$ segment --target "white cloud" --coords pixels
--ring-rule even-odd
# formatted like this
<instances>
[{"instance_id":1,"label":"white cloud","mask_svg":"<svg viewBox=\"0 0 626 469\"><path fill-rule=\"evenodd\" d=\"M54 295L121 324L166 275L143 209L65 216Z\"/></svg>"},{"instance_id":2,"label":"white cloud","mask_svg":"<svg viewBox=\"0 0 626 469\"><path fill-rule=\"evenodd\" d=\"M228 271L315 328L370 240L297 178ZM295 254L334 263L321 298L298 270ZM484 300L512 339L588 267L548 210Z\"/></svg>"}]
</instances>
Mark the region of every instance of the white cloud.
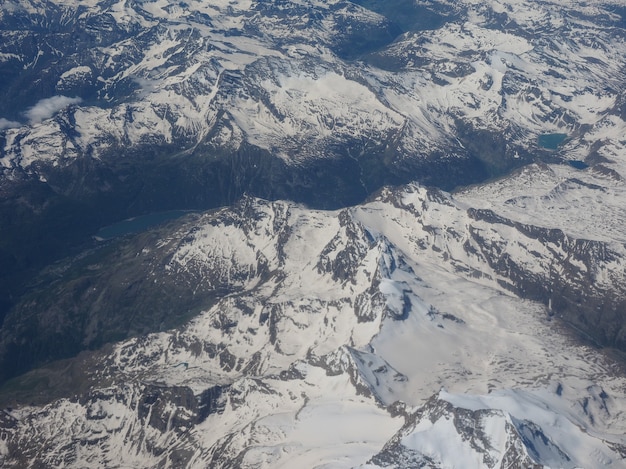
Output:
<instances>
[{"instance_id":1,"label":"white cloud","mask_svg":"<svg viewBox=\"0 0 626 469\"><path fill-rule=\"evenodd\" d=\"M15 121L11 121L4 118L0 118L0 130L4 130L4 129L20 127L21 123Z\"/></svg>"},{"instance_id":2,"label":"white cloud","mask_svg":"<svg viewBox=\"0 0 626 469\"><path fill-rule=\"evenodd\" d=\"M79 97L53 96L53 97L40 100L36 105L24 112L24 114L31 124L39 123L46 119L51 117L59 111L72 104L78 104L83 100Z\"/></svg>"}]
</instances>

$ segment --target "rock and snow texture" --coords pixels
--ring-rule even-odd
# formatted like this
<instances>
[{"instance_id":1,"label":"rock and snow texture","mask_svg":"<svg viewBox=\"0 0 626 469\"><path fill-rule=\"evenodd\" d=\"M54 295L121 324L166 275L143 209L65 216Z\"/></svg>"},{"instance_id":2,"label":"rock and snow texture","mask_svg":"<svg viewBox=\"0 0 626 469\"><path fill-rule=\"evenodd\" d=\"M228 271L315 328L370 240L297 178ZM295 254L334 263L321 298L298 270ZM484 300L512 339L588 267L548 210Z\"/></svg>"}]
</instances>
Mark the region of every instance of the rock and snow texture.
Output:
<instances>
[{"instance_id":1,"label":"rock and snow texture","mask_svg":"<svg viewBox=\"0 0 626 469\"><path fill-rule=\"evenodd\" d=\"M566 270L593 261L593 270L584 275L615 275L617 267L608 259L624 257L623 249L601 258L580 258L560 237L543 239L541 233L496 217L481 217L443 192L412 186L384 192L367 204L334 212L315 211L290 203L244 199L238 206L201 216L176 229L150 249L174 242L175 253L167 252L163 275L179 271L209 280L219 272L239 286L189 322L185 327L128 340L90 356L92 390L38 407L20 407L3 414L4 441L0 454L4 468L32 464L78 467L91 465L149 467L519 467L521 463L549 467L624 467L626 380L609 358L556 332L546 307L511 294L512 285L524 274L549 279L549 266ZM576 282L576 271L564 279ZM500 265L493 257L510 259Z\"/></svg>"},{"instance_id":2,"label":"rock and snow texture","mask_svg":"<svg viewBox=\"0 0 626 469\"><path fill-rule=\"evenodd\" d=\"M553 164L535 163L506 178L450 194L414 185L383 191L366 204L334 212L313 211L295 204L245 198L236 207L198 216L137 253L136 258L162 258L150 275L176 277L191 287L225 286L225 293L183 327L126 340L76 359L68 370L82 369L91 388L40 406L22 406L0 413L0 464L4 467L465 467L508 467L623 468L626 464L626 378L618 365L591 347L578 344L560 333L560 317L604 343L625 348L626 176L623 7L620 2L491 1L417 2L418 7L441 14L433 28L400 33L382 16L350 2L338 1L59 1L6 1L0 11L2 25L34 25L31 31L9 26L0 32L0 68L36 71L48 85L31 88L32 100L20 95L10 102L23 107L0 117L0 168L7 179L25 170L45 179L45 166L82 158L104 159L123 148L171 146L181 158L201 147L229 151L252 144L291 164L340 155L358 159L373 147L398 164L426 156L449 159L477 154L493 167L543 151ZM537 136L561 132L569 137L556 152L538 148ZM54 35L38 41L36 30L58 24ZM65 49L81 38L91 43L88 52Z\"/></svg>"},{"instance_id":3,"label":"rock and snow texture","mask_svg":"<svg viewBox=\"0 0 626 469\"><path fill-rule=\"evenodd\" d=\"M68 1L9 1L1 12L0 66L7 70L23 69L27 97L12 88L5 90L8 106L0 116L3 135L0 162L5 171L23 167L38 172L39 163L61 164L64 160L105 155L126 147L175 144L190 152L203 148L234 150L247 142L291 163L342 155L349 144L349 156L357 158L376 148L399 161L429 156L438 159L475 155L494 170L531 158L540 134L565 133L579 148L580 160L603 150L607 131L615 135L623 125L622 101L626 50L621 3L530 1L521 5L512 1L418 2L406 12L409 18L434 17L432 25L404 32L382 15L345 0L265 2L246 1L176 2L165 1L118 2L93 0L89 3ZM28 113L48 100L67 103L33 120ZM29 69L42 78L29 85ZM77 37L88 46L88 51L77 48ZM47 36L40 31L42 27L52 28Z\"/></svg>"},{"instance_id":4,"label":"rock and snow texture","mask_svg":"<svg viewBox=\"0 0 626 469\"><path fill-rule=\"evenodd\" d=\"M394 436L381 452L361 468L392 467L434 467L483 468L538 467L581 468L620 466L623 462L623 456L610 444L598 444L597 439L582 431L556 394L546 392L534 393L506 390L483 396L455 395L442 391L409 417L400 432Z\"/></svg>"}]
</instances>

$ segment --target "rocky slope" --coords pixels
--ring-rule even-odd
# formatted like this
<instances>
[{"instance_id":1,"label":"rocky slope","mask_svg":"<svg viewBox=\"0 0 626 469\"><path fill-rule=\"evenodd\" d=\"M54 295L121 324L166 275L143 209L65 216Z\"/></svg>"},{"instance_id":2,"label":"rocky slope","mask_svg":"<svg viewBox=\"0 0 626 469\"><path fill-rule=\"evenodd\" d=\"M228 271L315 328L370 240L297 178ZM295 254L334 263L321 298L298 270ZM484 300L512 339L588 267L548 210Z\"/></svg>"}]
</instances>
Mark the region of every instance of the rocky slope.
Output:
<instances>
[{"instance_id":1,"label":"rocky slope","mask_svg":"<svg viewBox=\"0 0 626 469\"><path fill-rule=\"evenodd\" d=\"M626 164L624 99L624 9L619 2L476 2L284 1L144 2L6 1L0 13L0 366L0 464L4 467L452 467L624 467L626 399L622 352L626 351ZM97 228L128 216L175 208L205 209L229 206L191 214L156 229L83 248Z\"/></svg>"},{"instance_id":2,"label":"rocky slope","mask_svg":"<svg viewBox=\"0 0 626 469\"><path fill-rule=\"evenodd\" d=\"M205 209L231 203L245 193L272 199L291 199L321 208L337 208L359 202L383 185L417 181L449 189L497 175L531 161L573 158L538 146L538 136L560 133L579 146L576 161L594 157L607 143L595 126L621 125L624 68L623 11L619 2L594 3L535 1L522 4L505 0L490 2L401 2L393 8L380 1L208 2L8 1L0 13L0 137L0 255L4 285L0 306L6 312L31 271L65 255L105 224L139 214L175 208Z\"/></svg>"},{"instance_id":3,"label":"rocky slope","mask_svg":"<svg viewBox=\"0 0 626 469\"><path fill-rule=\"evenodd\" d=\"M160 231L159 236L138 235L144 242L128 241L144 268L152 293L169 288L176 279L187 283L187 297L210 290L224 281L233 288L217 293L215 303L181 327L135 338L27 374L5 386L4 402L14 399L14 410L5 411L3 464L8 467L32 464L78 467L88 464L187 467L375 466L422 464L443 468L451 459L472 453L473 467L498 467L513 460L548 466L567 460L567 467L591 467L586 451L604 468L623 465L624 376L618 364L591 347L578 345L561 333L560 321L550 318L556 307L520 299L518 295L544 293L550 303L550 271L561 271L560 281L571 288L590 275L599 289L605 280L618 292L624 248L597 241L596 249L576 249L593 243L493 216L481 216L441 191L410 186L383 192L367 204L334 212L314 211L294 204L246 198L234 208L198 216ZM85 310L85 325L104 320L123 322L126 314L113 308ZM28 346L55 340L46 335L46 311L32 310L40 331ZM118 289L107 274L91 282L94 292ZM442 387L454 393L487 394L483 397L440 397L427 400ZM453 453L436 445L458 433ZM149 309L158 317L165 309L176 315L176 308L166 303L161 311L150 302ZM135 295L130 309L142 314L142 295ZM85 341L92 337L89 326L77 332Z\"/></svg>"}]
</instances>

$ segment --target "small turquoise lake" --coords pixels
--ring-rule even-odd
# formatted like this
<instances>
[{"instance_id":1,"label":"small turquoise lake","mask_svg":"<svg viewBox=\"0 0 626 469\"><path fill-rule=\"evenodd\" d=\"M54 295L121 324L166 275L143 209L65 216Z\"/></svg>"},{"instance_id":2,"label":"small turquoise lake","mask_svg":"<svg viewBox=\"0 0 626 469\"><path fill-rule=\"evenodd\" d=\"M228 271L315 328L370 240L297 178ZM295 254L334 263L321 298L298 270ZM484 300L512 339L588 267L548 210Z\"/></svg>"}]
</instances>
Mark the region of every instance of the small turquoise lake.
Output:
<instances>
[{"instance_id":1,"label":"small turquoise lake","mask_svg":"<svg viewBox=\"0 0 626 469\"><path fill-rule=\"evenodd\" d=\"M95 234L94 238L101 240L107 240L130 234L138 233L163 223L167 221L175 219L192 212L188 210L170 210L172 211L157 212L125 220L102 228Z\"/></svg>"},{"instance_id":2,"label":"small turquoise lake","mask_svg":"<svg viewBox=\"0 0 626 469\"><path fill-rule=\"evenodd\" d=\"M544 148L552 150L556 150L563 142L567 138L567 134L557 133L551 134L543 134L538 137L538 145Z\"/></svg>"}]
</instances>

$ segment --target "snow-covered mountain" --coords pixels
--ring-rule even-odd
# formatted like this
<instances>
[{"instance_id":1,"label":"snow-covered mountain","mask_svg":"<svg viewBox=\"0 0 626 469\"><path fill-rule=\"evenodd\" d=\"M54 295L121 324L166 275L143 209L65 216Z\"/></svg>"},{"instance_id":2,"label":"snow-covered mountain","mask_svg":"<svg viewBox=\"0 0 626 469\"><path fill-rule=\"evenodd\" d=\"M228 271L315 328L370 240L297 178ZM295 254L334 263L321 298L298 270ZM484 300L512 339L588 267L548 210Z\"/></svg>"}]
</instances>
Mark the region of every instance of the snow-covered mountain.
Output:
<instances>
[{"instance_id":1,"label":"snow-covered mountain","mask_svg":"<svg viewBox=\"0 0 626 469\"><path fill-rule=\"evenodd\" d=\"M87 465L150 467L423 467L522 467L525 462L548 467L623 467L626 444L624 437L625 377L614 359L563 334L561 323L554 318L556 300L542 304L518 297L544 284L546 295L554 289L552 272L559 272L562 288L584 276L599 289L606 280L616 291L623 288L624 247L596 241L597 246L584 252L576 247L592 243L491 215L487 217L439 190L410 186L384 191L367 204L333 212L316 211L290 203L245 199L235 207L190 217L132 245L145 270L146 282L166 286L168 277L188 282L188 295L226 282L234 287L183 327L130 339L62 364L31 372L12 384L30 400L67 393L45 405L24 406L5 412L3 462L6 467L34 464L80 467ZM118 287L107 282L91 281L89 289L102 299ZM107 258L96 265L87 257L87 270L106 270ZM86 317L85 338L99 317ZM46 315L40 315L41 337L45 341Z\"/></svg>"},{"instance_id":2,"label":"snow-covered mountain","mask_svg":"<svg viewBox=\"0 0 626 469\"><path fill-rule=\"evenodd\" d=\"M452 395L444 391L430 399L428 403L411 415L403 427L368 464L360 467L473 467L482 468L505 467L517 468L540 467L600 467L621 466L624 447L611 442L602 448L595 438L582 431L570 409L564 408L558 387L555 393L529 393L517 391L502 391L483 396ZM608 397L602 390L590 388L588 398L603 407Z\"/></svg>"},{"instance_id":3,"label":"snow-covered mountain","mask_svg":"<svg viewBox=\"0 0 626 469\"><path fill-rule=\"evenodd\" d=\"M69 221L90 229L124 217L167 208L208 208L230 203L245 192L264 197L296 199L322 208L357 203L384 184L420 181L448 189L500 174L530 161L560 158L582 160L601 154L608 134L618 139L622 117L625 50L621 2L535 1L400 2L395 7L379 1L192 1L67 1L6 1L0 15L0 97L0 163L3 192L23 194L24 211L37 219L55 216L51 204L76 214ZM550 152L538 144L538 137L562 133L577 150L575 154ZM168 199L158 194L165 187L171 193ZM42 191L54 204L41 203Z\"/></svg>"},{"instance_id":4,"label":"snow-covered mountain","mask_svg":"<svg viewBox=\"0 0 626 469\"><path fill-rule=\"evenodd\" d=\"M246 193L269 199L290 199L323 209L356 204L384 185L416 181L448 190L496 176L533 161L573 161L611 171L605 164L619 145L623 125L624 11L620 1L585 2L441 1L192 1L10 1L5 1L0 14L0 218L10 221L0 225L0 278L10 287L0 287L0 313L13 305L15 293L36 269L71 252L101 227L132 216L169 209L204 209L230 204ZM563 136L570 151L552 151Z\"/></svg>"},{"instance_id":5,"label":"snow-covered mountain","mask_svg":"<svg viewBox=\"0 0 626 469\"><path fill-rule=\"evenodd\" d=\"M434 154L441 158L484 157L489 144L498 146L497 165L505 165L506 159L527 158L539 135L558 132L579 139L608 114L617 114L624 81L624 46L620 2L593 3L536 1L526 2L419 2L407 8L409 17L434 16L432 29L406 30L384 16L394 9L381 2L311 1L276 2L224 1L175 3L166 1L120 2L93 0L87 3L67 1L7 2L2 12L2 66L9 78L3 86L4 141L2 162L5 172L47 162L60 164L78 157L98 158L122 147L174 143L181 151L192 152L199 147L238 149L245 141L293 164L312 158L331 158L347 144L357 160L369 149L393 147L393 159L419 158ZM484 141L476 143L473 132L479 132Z\"/></svg>"},{"instance_id":6,"label":"snow-covered mountain","mask_svg":"<svg viewBox=\"0 0 626 469\"><path fill-rule=\"evenodd\" d=\"M591 3L539 1L437 2L260 1L15 1L5 1L0 16L0 184L3 196L0 216L12 222L0 226L3 262L13 273L57 259L103 226L131 216L168 209L205 209L232 203L245 193L272 199L291 199L321 208L336 208L357 203L384 185L417 181L446 189L480 181L533 161L571 160L599 164L621 135L625 54L623 8L618 0ZM555 146L560 134L576 152L555 152L543 146ZM12 303L11 294L4 291L0 304ZM12 282L8 269L2 269L1 276Z\"/></svg>"},{"instance_id":7,"label":"snow-covered mountain","mask_svg":"<svg viewBox=\"0 0 626 469\"><path fill-rule=\"evenodd\" d=\"M15 0L2 3L0 22L0 380L11 378L0 390L0 464L4 467L465 467L621 468L626 466L626 379L621 352L626 351L626 166L624 92L626 10L620 0L592 1L311 1L135 1ZM173 208L211 210L193 213L154 230L78 250L99 227L126 217ZM72 258L38 269L71 252Z\"/></svg>"}]
</instances>

